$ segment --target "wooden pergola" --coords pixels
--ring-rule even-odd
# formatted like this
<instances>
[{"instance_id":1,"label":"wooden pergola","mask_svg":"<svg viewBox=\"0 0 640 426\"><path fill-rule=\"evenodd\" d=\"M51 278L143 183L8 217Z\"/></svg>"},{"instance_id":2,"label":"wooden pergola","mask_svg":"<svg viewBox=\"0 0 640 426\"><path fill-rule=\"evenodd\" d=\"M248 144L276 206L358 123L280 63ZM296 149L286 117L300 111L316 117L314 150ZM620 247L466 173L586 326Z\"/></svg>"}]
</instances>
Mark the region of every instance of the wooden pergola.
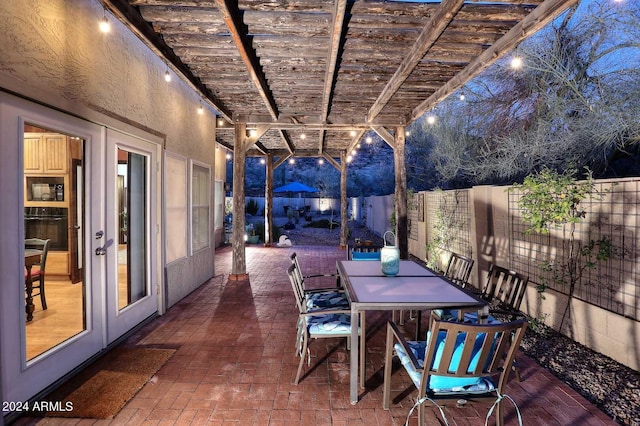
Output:
<instances>
[{"instance_id":1,"label":"wooden pergola","mask_svg":"<svg viewBox=\"0 0 640 426\"><path fill-rule=\"evenodd\" d=\"M244 192L246 156L266 157L265 210L266 244L270 244L273 226L273 170L291 157L322 157L341 172L341 245L345 247L347 238L347 157L367 131L374 130L394 151L397 235L402 257L408 257L405 154L405 127L428 111L475 76L579 0L428 0L420 2L351 0L128 0L105 0L105 6L136 33L219 112L215 140L234 153L233 204L233 263L231 278L246 279Z\"/></svg>"}]
</instances>

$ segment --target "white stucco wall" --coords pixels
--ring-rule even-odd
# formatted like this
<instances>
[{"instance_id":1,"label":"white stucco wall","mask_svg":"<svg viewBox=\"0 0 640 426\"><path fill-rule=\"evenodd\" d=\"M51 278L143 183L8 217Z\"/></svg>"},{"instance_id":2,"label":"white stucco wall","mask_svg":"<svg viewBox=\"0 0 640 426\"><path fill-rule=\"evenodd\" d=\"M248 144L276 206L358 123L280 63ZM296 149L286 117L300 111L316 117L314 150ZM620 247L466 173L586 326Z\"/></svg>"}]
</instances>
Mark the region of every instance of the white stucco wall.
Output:
<instances>
[{"instance_id":1,"label":"white stucco wall","mask_svg":"<svg viewBox=\"0 0 640 426\"><path fill-rule=\"evenodd\" d=\"M169 84L163 79L167 65L111 14L106 13L111 25L111 31L105 35L98 30L98 22L103 16L103 8L97 0L3 0L0 4L0 32L3 36L0 45L0 88L75 115L84 119L162 144L166 150L209 165L215 174L215 111L204 102L205 114L196 114L202 100L195 91L171 72L173 79ZM166 271L166 300L169 307L214 274L213 248L172 264ZM211 238L213 242L213 214L211 214Z\"/></svg>"}]
</instances>

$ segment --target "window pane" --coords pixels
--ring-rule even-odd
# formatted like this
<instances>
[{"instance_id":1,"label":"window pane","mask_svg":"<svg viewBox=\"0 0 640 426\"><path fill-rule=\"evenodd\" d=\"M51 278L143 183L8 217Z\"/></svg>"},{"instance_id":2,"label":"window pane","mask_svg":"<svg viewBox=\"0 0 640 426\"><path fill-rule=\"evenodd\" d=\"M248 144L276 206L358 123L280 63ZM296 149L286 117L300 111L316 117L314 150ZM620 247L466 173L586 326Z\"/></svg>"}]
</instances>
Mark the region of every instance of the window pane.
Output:
<instances>
[{"instance_id":1,"label":"window pane","mask_svg":"<svg viewBox=\"0 0 640 426\"><path fill-rule=\"evenodd\" d=\"M192 167L192 215L191 221L192 237L192 251L194 252L209 246L209 239L210 231L209 227L210 211L209 200L210 176L210 172L209 168L193 164Z\"/></svg>"}]
</instances>

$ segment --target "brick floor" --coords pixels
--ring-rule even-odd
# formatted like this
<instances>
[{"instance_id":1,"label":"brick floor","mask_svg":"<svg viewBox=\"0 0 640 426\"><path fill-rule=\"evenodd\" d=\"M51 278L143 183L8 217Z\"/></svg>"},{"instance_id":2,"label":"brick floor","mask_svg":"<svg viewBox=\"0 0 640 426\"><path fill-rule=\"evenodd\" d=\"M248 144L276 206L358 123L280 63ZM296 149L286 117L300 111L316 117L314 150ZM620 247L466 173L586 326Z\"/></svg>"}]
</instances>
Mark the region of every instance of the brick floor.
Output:
<instances>
[{"instance_id":1,"label":"brick floor","mask_svg":"<svg viewBox=\"0 0 640 426\"><path fill-rule=\"evenodd\" d=\"M216 252L216 276L127 340L123 345L145 345L177 348L175 354L113 420L67 419L19 419L16 424L95 424L291 425L403 425L416 396L405 373L399 370L393 375L391 410L382 410L382 374L386 313L368 314L367 319L367 381L357 406L349 403L349 377L348 354L343 339L322 339L311 343L312 361L298 386L293 384L298 363L294 350L297 311L286 272L292 251L298 252L304 274L335 270L335 260L345 258L345 252L332 247L302 246L287 248L266 248L250 246L246 250L249 281L227 281L231 267L231 249L226 247ZM506 391L517 402L525 425L613 425L617 424L582 397L523 354L518 357L523 381L519 383L513 376ZM462 407L446 407L445 412L451 425L483 425L491 404L468 404ZM436 409L428 408L428 424L442 424ZM516 412L507 404L506 424L517 424ZM414 325L410 320L405 327L410 334ZM416 425L415 412L408 424Z\"/></svg>"}]
</instances>

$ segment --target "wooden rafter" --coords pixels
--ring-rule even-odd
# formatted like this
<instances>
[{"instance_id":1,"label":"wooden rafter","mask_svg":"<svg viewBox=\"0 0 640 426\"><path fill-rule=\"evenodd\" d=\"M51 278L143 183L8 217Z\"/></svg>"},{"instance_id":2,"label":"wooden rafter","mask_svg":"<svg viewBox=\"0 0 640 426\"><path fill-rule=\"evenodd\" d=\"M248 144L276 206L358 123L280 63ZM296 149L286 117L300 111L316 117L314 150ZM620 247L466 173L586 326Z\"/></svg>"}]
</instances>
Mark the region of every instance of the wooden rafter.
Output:
<instances>
[{"instance_id":1,"label":"wooden rafter","mask_svg":"<svg viewBox=\"0 0 640 426\"><path fill-rule=\"evenodd\" d=\"M273 118L276 120L279 114L275 101L272 96L256 55L245 33L241 31L243 25L237 5L237 2L232 2L228 0L215 0L235 43L238 51L245 64L251 80L255 86L263 100L266 107Z\"/></svg>"},{"instance_id":2,"label":"wooden rafter","mask_svg":"<svg viewBox=\"0 0 640 426\"><path fill-rule=\"evenodd\" d=\"M523 40L539 30L568 8L576 4L579 0L546 0L521 21L514 26L501 38L483 52L462 71L445 83L428 98L415 108L408 118L409 122L413 121L434 107L441 101L461 87L515 47Z\"/></svg>"},{"instance_id":3,"label":"wooden rafter","mask_svg":"<svg viewBox=\"0 0 640 426\"><path fill-rule=\"evenodd\" d=\"M373 120L382 110L396 93L414 69L433 45L456 15L464 3L464 0L450 0L443 1L422 31L420 35L394 74L376 100L370 109L368 115L368 121Z\"/></svg>"}]
</instances>

